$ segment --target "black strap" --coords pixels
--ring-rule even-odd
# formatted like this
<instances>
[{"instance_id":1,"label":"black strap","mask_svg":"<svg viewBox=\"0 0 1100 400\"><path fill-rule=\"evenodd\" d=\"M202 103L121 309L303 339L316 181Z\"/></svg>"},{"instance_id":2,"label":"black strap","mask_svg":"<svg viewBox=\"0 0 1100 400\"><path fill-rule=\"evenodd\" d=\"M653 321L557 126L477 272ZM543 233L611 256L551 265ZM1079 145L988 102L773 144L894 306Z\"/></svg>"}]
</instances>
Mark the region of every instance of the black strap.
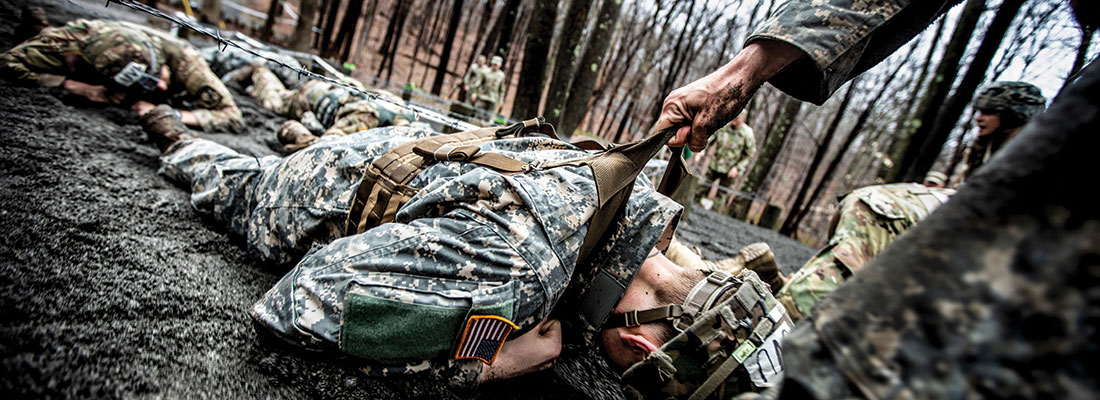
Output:
<instances>
[{"instance_id":1,"label":"black strap","mask_svg":"<svg viewBox=\"0 0 1100 400\"><path fill-rule=\"evenodd\" d=\"M620 327L624 327L637 326L648 323L662 321L674 321L680 319L683 315L683 308L679 305L672 304L665 306L641 311L635 310L620 314L615 314L609 317L607 323L604 324L603 329L608 329Z\"/></svg>"}]
</instances>

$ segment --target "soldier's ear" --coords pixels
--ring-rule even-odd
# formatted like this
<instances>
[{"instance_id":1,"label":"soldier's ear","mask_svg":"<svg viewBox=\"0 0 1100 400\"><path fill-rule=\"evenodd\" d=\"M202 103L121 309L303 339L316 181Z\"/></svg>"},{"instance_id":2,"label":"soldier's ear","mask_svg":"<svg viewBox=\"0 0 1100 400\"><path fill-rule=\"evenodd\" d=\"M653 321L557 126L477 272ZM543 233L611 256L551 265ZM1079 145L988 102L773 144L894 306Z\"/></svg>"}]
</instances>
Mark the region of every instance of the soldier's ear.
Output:
<instances>
[{"instance_id":1,"label":"soldier's ear","mask_svg":"<svg viewBox=\"0 0 1100 400\"><path fill-rule=\"evenodd\" d=\"M636 335L624 333L621 336L623 343L632 350L642 355L643 358L653 352L658 350L660 348L643 335Z\"/></svg>"}]
</instances>

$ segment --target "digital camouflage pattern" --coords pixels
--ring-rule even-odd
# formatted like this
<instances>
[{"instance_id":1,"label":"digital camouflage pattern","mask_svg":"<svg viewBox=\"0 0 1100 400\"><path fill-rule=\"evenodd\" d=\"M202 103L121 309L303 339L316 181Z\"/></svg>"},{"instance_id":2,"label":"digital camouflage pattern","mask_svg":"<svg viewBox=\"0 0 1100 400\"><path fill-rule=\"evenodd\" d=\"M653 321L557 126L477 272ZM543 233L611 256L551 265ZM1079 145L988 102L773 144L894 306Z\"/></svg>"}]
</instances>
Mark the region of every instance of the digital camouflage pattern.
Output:
<instances>
[{"instance_id":1,"label":"digital camouflage pattern","mask_svg":"<svg viewBox=\"0 0 1100 400\"><path fill-rule=\"evenodd\" d=\"M776 301L767 285L752 270L744 270L737 275L742 282L735 294L704 313L688 328L648 355L646 359L630 367L623 375L624 391L627 397L636 399L731 398L741 393L758 391L775 385L781 377L784 366L780 352L780 341L794 325L786 313L782 304ZM708 380L712 380L709 396L705 391L696 393Z\"/></svg>"},{"instance_id":2,"label":"digital camouflage pattern","mask_svg":"<svg viewBox=\"0 0 1100 400\"><path fill-rule=\"evenodd\" d=\"M998 81L989 84L980 89L973 101L973 108L987 112L1008 113L1014 116L1017 120L1025 122L1045 109L1046 99L1039 88L1029 83L1012 81Z\"/></svg>"},{"instance_id":3,"label":"digital camouflage pattern","mask_svg":"<svg viewBox=\"0 0 1100 400\"><path fill-rule=\"evenodd\" d=\"M795 320L809 314L815 304L830 293L863 268L875 255L943 203L955 192L951 189L929 188L915 183L901 183L860 188L850 193L841 201L828 244L791 276L777 294L778 299L785 304Z\"/></svg>"},{"instance_id":4,"label":"digital camouflage pattern","mask_svg":"<svg viewBox=\"0 0 1100 400\"><path fill-rule=\"evenodd\" d=\"M159 62L170 67L169 92L183 91L198 108L192 111L204 132L225 129L237 130L244 124L240 112L226 88L192 46L163 32L136 24L112 21L79 19L57 28L48 28L0 56L0 70L6 75L29 81L34 81L44 86L60 86L66 78L96 85L107 85L115 73L128 63L128 58L140 54L139 61L148 65L148 52L144 43L128 42L134 40L149 41L157 55Z\"/></svg>"},{"instance_id":5,"label":"digital camouflage pattern","mask_svg":"<svg viewBox=\"0 0 1100 400\"><path fill-rule=\"evenodd\" d=\"M459 386L475 386L482 365L477 361L451 359L466 316L481 313L505 317L520 326L510 337L521 335L546 318L565 292L597 198L589 168L564 166L508 176L471 163L445 162L431 165L409 183L422 190L397 212L396 221L347 237L342 233L352 197L368 164L393 146L435 133L408 127L386 127L344 136L327 136L287 158L246 156L204 139L182 140L168 149L162 161L162 173L176 181L192 183L192 205L246 238L248 249L268 261L298 264L252 308L254 318L281 338L304 347L342 350L371 362L363 371L376 375L429 373ZM611 230L610 239L597 262L628 282L681 209L670 200L657 194L646 179L639 177L622 221ZM566 159L586 155L569 145L549 138L529 137L494 141L481 145L482 151L496 151L524 161Z\"/></svg>"},{"instance_id":6,"label":"digital camouflage pattern","mask_svg":"<svg viewBox=\"0 0 1100 400\"><path fill-rule=\"evenodd\" d=\"M785 42L802 50L809 56L793 64L768 81L784 92L798 99L820 105L847 81L877 64L922 30L951 5L958 4L962 0L792 0L784 2L762 27L752 34L745 42L750 43L757 40L775 40ZM889 24L885 22L902 15L907 24Z\"/></svg>"},{"instance_id":7,"label":"digital camouflage pattern","mask_svg":"<svg viewBox=\"0 0 1100 400\"><path fill-rule=\"evenodd\" d=\"M253 69L251 94L260 102L261 106L286 117L304 121L311 119L321 121L320 126L324 130L323 135L345 135L377 127L393 125L401 126L409 124L415 117L409 112L394 105L368 98L364 95L359 95L344 88L322 80L309 80L296 89L287 89L277 75L265 66L258 66ZM331 121L326 126L322 104L322 98L332 95L335 109ZM393 101L402 104L403 100L387 96ZM387 94L375 93L383 97Z\"/></svg>"}]
</instances>

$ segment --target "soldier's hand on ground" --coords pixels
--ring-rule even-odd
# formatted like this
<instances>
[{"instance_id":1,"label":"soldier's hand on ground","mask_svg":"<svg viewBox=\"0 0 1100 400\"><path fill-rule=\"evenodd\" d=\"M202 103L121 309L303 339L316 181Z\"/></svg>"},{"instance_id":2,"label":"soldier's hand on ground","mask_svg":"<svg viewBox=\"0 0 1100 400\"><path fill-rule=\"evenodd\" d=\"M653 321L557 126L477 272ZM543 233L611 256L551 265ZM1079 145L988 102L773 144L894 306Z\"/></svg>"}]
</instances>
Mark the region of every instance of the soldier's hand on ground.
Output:
<instances>
[{"instance_id":1,"label":"soldier's hand on ground","mask_svg":"<svg viewBox=\"0 0 1100 400\"><path fill-rule=\"evenodd\" d=\"M655 129L678 128L676 136L668 142L669 146L687 146L693 151L703 151L708 136L728 123L744 108L757 88L774 75L804 55L801 50L787 43L769 40L757 40L745 47L735 58L712 73L670 93L663 102L661 113L655 125Z\"/></svg>"},{"instance_id":2,"label":"soldier's hand on ground","mask_svg":"<svg viewBox=\"0 0 1100 400\"><path fill-rule=\"evenodd\" d=\"M731 179L735 179L739 174L739 169L736 167L732 167L727 173L727 177Z\"/></svg>"},{"instance_id":3,"label":"soldier's hand on ground","mask_svg":"<svg viewBox=\"0 0 1100 400\"><path fill-rule=\"evenodd\" d=\"M66 80L63 85L63 88L70 92L84 97L94 102L101 103L114 103L116 104L122 100L112 101L112 97L119 94L126 95L122 93L111 94L105 86L99 85L92 85L77 81L71 80Z\"/></svg>"},{"instance_id":4,"label":"soldier's hand on ground","mask_svg":"<svg viewBox=\"0 0 1100 400\"><path fill-rule=\"evenodd\" d=\"M560 354L562 346L562 339L561 322L547 319L542 322L538 326L517 338L505 342L493 365L484 367L479 380L483 381L505 379L551 368Z\"/></svg>"}]
</instances>

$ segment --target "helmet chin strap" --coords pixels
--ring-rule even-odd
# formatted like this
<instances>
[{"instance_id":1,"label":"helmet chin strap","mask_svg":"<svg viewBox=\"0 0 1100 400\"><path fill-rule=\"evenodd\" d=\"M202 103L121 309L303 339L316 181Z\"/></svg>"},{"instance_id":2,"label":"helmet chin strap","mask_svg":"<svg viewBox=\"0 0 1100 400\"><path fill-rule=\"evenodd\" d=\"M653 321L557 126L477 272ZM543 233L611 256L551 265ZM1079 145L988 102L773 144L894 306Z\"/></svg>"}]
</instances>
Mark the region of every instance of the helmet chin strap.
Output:
<instances>
[{"instance_id":1,"label":"helmet chin strap","mask_svg":"<svg viewBox=\"0 0 1100 400\"><path fill-rule=\"evenodd\" d=\"M723 271L711 271L708 276L697 283L688 294L681 305L670 304L665 306L644 310L634 310L610 316L603 329L636 326L648 323L666 321L670 322L675 329L681 332L691 326L697 316L713 307L717 301L723 294L740 286L742 281Z\"/></svg>"}]
</instances>

